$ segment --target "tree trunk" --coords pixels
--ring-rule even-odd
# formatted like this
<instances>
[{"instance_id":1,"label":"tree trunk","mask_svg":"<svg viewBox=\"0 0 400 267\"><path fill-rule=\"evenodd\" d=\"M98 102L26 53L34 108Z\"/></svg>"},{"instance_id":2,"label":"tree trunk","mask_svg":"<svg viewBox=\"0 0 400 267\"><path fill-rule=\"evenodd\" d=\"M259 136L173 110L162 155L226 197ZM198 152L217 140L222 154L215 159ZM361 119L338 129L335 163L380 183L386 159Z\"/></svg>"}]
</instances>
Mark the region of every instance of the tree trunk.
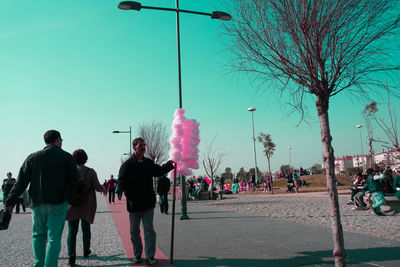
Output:
<instances>
[{"instance_id":1,"label":"tree trunk","mask_svg":"<svg viewBox=\"0 0 400 267\"><path fill-rule=\"evenodd\" d=\"M268 162L268 166L270 177L269 181L271 189L271 194L273 194L273 179L270 167L270 158L267 158Z\"/></svg>"},{"instance_id":2,"label":"tree trunk","mask_svg":"<svg viewBox=\"0 0 400 267\"><path fill-rule=\"evenodd\" d=\"M344 244L343 232L340 217L340 213L336 183L334 159L334 151L331 144L332 138L330 134L329 119L328 114L329 100L329 96L318 96L316 104L320 123L322 148L322 155L326 170L327 188L330 203L331 213L331 226L334 244L334 249L333 254L335 262L335 266L346 266L346 254Z\"/></svg>"}]
</instances>

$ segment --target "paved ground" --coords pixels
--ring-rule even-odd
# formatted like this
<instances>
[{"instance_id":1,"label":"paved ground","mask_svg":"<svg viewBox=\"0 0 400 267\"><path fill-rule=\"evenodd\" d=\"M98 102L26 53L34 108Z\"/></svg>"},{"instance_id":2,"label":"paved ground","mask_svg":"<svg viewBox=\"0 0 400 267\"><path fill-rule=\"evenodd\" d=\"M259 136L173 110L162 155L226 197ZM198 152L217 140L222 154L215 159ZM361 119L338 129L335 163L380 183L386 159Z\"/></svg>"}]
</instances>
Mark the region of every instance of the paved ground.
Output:
<instances>
[{"instance_id":1,"label":"paved ground","mask_svg":"<svg viewBox=\"0 0 400 267\"><path fill-rule=\"evenodd\" d=\"M188 202L189 220L180 221L178 211L175 227L174 266L329 266L333 265L332 251L333 245L331 232L326 223L329 219L329 209L326 196L319 194L303 194L279 196L259 195L233 195L221 201L196 201ZM346 226L347 216L359 223L356 228L367 225L383 231L394 228L394 232L400 232L399 216L373 217L368 211L362 212L350 211L350 207L343 203L348 200L349 195L340 195L341 210L343 217L345 234L344 236L349 266L400 266L400 239L377 237L376 231L360 233ZM92 228L92 246L93 255L87 259L82 258L80 233L77 242L78 266L132 266L130 260L132 253L129 243L129 234L127 226L125 207L124 202L109 207L103 197L98 194L98 212ZM0 232L0 266L32 266L31 237L31 214L14 215L9 230ZM171 215L161 214L157 208L155 214L155 225L157 233L158 258L162 260L160 266L168 266L170 251L170 241ZM66 240L67 226L63 238L60 266L67 266ZM310 218L311 222L304 218ZM325 214L322 219L321 214Z\"/></svg>"}]
</instances>

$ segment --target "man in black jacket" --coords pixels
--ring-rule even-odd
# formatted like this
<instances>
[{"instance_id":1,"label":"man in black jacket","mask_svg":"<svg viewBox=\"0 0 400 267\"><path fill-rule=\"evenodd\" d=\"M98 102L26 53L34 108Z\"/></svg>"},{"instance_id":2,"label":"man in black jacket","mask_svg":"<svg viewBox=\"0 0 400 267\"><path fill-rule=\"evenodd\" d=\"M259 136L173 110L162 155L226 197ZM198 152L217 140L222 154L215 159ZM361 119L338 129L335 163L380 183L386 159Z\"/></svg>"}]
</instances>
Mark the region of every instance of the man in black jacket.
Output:
<instances>
[{"instance_id":1,"label":"man in black jacket","mask_svg":"<svg viewBox=\"0 0 400 267\"><path fill-rule=\"evenodd\" d=\"M68 153L61 149L62 141L60 133L55 130L49 130L44 134L45 148L28 156L22 165L16 183L13 187L5 203L9 212L11 212L19 197L29 185L29 204L31 208L33 225L32 242L34 261L34 266L57 266L58 258L61 247L61 240L65 222L66 213L68 205L67 201L70 197L70 193L75 191L78 183L79 177L76 164L72 156Z\"/></svg>"},{"instance_id":2,"label":"man in black jacket","mask_svg":"<svg viewBox=\"0 0 400 267\"><path fill-rule=\"evenodd\" d=\"M161 166L154 163L151 159L144 157L146 150L146 144L143 138L140 137L133 140L132 144L134 151L134 155L127 160L121 165L119 173L119 187L124 193L126 197L127 209L129 213L131 239L134 250L134 263L141 263L141 256L143 248L140 233L140 221L142 221L144 233L145 245L146 265L155 264L156 262L154 258L156 246L156 234L153 227L154 211L156 200L153 184L153 177L158 177L164 175L174 168L171 160Z\"/></svg>"}]
</instances>

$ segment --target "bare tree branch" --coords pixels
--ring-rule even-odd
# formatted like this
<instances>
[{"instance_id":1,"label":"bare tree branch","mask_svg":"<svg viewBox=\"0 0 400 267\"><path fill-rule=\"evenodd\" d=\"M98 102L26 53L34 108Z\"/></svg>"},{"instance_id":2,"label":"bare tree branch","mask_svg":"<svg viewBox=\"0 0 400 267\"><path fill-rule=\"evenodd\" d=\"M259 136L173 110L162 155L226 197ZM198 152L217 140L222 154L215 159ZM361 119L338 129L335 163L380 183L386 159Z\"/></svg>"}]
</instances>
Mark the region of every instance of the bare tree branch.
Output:
<instances>
[{"instance_id":1,"label":"bare tree branch","mask_svg":"<svg viewBox=\"0 0 400 267\"><path fill-rule=\"evenodd\" d=\"M139 125L138 130L138 135L142 137L145 141L147 145L146 156L152 159L155 163L160 164L168 160L168 151L169 147L168 138L165 125L158 121L154 121L150 123L143 123Z\"/></svg>"}]
</instances>

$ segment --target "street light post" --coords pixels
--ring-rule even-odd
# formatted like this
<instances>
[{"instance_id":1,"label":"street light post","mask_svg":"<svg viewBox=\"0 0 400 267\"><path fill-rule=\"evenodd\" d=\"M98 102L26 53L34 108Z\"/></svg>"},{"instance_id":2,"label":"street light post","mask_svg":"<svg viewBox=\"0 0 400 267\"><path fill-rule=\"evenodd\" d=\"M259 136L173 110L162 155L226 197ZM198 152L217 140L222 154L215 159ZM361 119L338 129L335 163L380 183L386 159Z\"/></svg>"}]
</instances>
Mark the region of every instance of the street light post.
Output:
<instances>
[{"instance_id":1,"label":"street light post","mask_svg":"<svg viewBox=\"0 0 400 267\"><path fill-rule=\"evenodd\" d=\"M186 13L209 16L212 19L218 19L226 21L231 20L231 15L225 12L215 11L211 13L207 13L188 10L179 9L179 0L175 0L176 8L168 8L148 6L143 6L141 3L132 1L124 1L119 3L118 8L125 10L134 10L139 11L142 9L149 9L167 11L171 11L176 12L177 45L178 69L178 78L179 100L179 106L180 110L183 107L182 102L182 95L181 72L181 67L180 44L180 30L179 15L181 12ZM181 175L181 206L182 214L180 220L189 219L187 212L186 194L185 183L185 177ZM176 180L176 174L174 177L173 195L173 199L172 230L174 227L175 208ZM173 263L173 253L171 248L171 257L170 262ZM171 246L173 248L173 240Z\"/></svg>"},{"instance_id":2,"label":"street light post","mask_svg":"<svg viewBox=\"0 0 400 267\"><path fill-rule=\"evenodd\" d=\"M111 133L129 133L130 139L129 138L130 142L129 146L130 150L130 156L132 156L132 138L131 129L131 125L129 128L129 131L120 131L116 130Z\"/></svg>"},{"instance_id":3,"label":"street light post","mask_svg":"<svg viewBox=\"0 0 400 267\"><path fill-rule=\"evenodd\" d=\"M359 124L360 125L355 125L357 126L355 127L359 129L360 138L360 142L362 154L362 158L361 156L362 161L363 173L364 171L364 155L362 142L362 138L361 129L363 126Z\"/></svg>"},{"instance_id":4,"label":"street light post","mask_svg":"<svg viewBox=\"0 0 400 267\"><path fill-rule=\"evenodd\" d=\"M253 116L253 112L256 111L256 108L252 107L249 107L248 110L249 111L251 112L252 124L253 140L253 148L254 154L255 170L255 183L257 184L258 179L257 174L257 165L256 154L255 139L254 122Z\"/></svg>"},{"instance_id":5,"label":"street light post","mask_svg":"<svg viewBox=\"0 0 400 267\"><path fill-rule=\"evenodd\" d=\"M289 168L290 172L292 172L291 167L291 151L292 147L288 147L289 155Z\"/></svg>"}]
</instances>

